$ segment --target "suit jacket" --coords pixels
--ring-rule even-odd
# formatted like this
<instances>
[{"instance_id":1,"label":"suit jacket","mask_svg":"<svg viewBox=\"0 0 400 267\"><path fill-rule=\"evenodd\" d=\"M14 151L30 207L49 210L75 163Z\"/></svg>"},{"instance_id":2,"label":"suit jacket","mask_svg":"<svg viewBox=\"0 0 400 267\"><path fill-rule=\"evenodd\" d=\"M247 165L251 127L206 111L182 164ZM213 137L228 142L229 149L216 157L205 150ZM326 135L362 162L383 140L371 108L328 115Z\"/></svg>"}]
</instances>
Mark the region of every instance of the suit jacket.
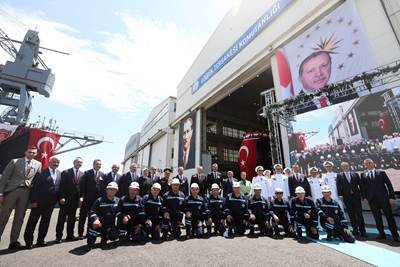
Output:
<instances>
[{"instance_id":1,"label":"suit jacket","mask_svg":"<svg viewBox=\"0 0 400 267\"><path fill-rule=\"evenodd\" d=\"M100 171L99 170L97 175L98 179L96 179L95 174L93 169L87 171L85 171L80 181L80 197L83 197L83 201L82 206L89 207L91 207L95 200L101 196L104 189L104 181L103 177L104 175L105 174Z\"/></svg>"},{"instance_id":2,"label":"suit jacket","mask_svg":"<svg viewBox=\"0 0 400 267\"><path fill-rule=\"evenodd\" d=\"M370 178L367 171L361 174L362 194L363 197L370 201L386 202L390 198L395 198L393 187L385 171L381 170L375 170L375 178Z\"/></svg>"},{"instance_id":3,"label":"suit jacket","mask_svg":"<svg viewBox=\"0 0 400 267\"><path fill-rule=\"evenodd\" d=\"M223 196L224 198L229 194L233 192L233 182L235 182L238 180L235 178L233 178L232 181L229 181L229 179L223 180L222 188L223 190Z\"/></svg>"},{"instance_id":4,"label":"suit jacket","mask_svg":"<svg viewBox=\"0 0 400 267\"><path fill-rule=\"evenodd\" d=\"M151 186L150 178L142 176L138 178L137 182L138 182L140 187L139 191L139 195L142 197L147 194L150 194L150 190Z\"/></svg>"},{"instance_id":5,"label":"suit jacket","mask_svg":"<svg viewBox=\"0 0 400 267\"><path fill-rule=\"evenodd\" d=\"M152 180L151 175L150 173L148 177L151 185L160 179L160 177L159 176L155 174Z\"/></svg>"},{"instance_id":6,"label":"suit jacket","mask_svg":"<svg viewBox=\"0 0 400 267\"><path fill-rule=\"evenodd\" d=\"M59 197L60 199L64 198L65 200L65 205L70 206L68 205L73 205L78 206L80 194L80 181L82 178L84 173L83 172L79 170L77 180L75 178L75 174L73 168L69 168L71 169L64 170L61 174L61 180L60 184Z\"/></svg>"},{"instance_id":7,"label":"suit jacket","mask_svg":"<svg viewBox=\"0 0 400 267\"><path fill-rule=\"evenodd\" d=\"M341 172L337 174L337 178L336 182L337 186L338 196L343 196L343 197L345 201L349 199L354 198L361 199L361 192L362 188L359 174L354 172L350 172L350 178L351 176L350 184L344 172Z\"/></svg>"},{"instance_id":8,"label":"suit jacket","mask_svg":"<svg viewBox=\"0 0 400 267\"><path fill-rule=\"evenodd\" d=\"M289 176L288 180L289 192L291 197L296 197L295 191L296 187L300 186L304 188L306 192L306 196L309 197L311 196L311 189L308 180L304 175L299 173L298 176L299 174L300 181L297 180L294 175Z\"/></svg>"},{"instance_id":9,"label":"suit jacket","mask_svg":"<svg viewBox=\"0 0 400 267\"><path fill-rule=\"evenodd\" d=\"M117 195L119 197L121 197L127 194L128 193L128 189L130 185L133 181L138 181L139 177L135 173L133 178L130 172L128 172L121 176L121 177L118 182L118 185L119 189Z\"/></svg>"},{"instance_id":10,"label":"suit jacket","mask_svg":"<svg viewBox=\"0 0 400 267\"><path fill-rule=\"evenodd\" d=\"M187 197L188 196L189 190L189 184L188 180L186 176L182 175L182 178L179 177L179 175L175 175L177 176L173 177L179 179L181 184L180 185L180 191L184 193Z\"/></svg>"},{"instance_id":11,"label":"suit jacket","mask_svg":"<svg viewBox=\"0 0 400 267\"><path fill-rule=\"evenodd\" d=\"M103 183L102 196L105 196L106 194L106 187L109 183L114 181L112 175L112 171L106 174L104 174L103 178L104 182ZM118 182L121 176L120 174L116 173L115 176L115 181L118 185Z\"/></svg>"},{"instance_id":12,"label":"suit jacket","mask_svg":"<svg viewBox=\"0 0 400 267\"><path fill-rule=\"evenodd\" d=\"M4 194L13 191L19 187L19 186L24 185L30 188L32 187L32 182L35 176L41 172L41 163L36 160L31 160L31 168L26 173L26 162L25 157L22 158L14 159L10 161L4 170L2 175L0 178L0 194Z\"/></svg>"},{"instance_id":13,"label":"suit jacket","mask_svg":"<svg viewBox=\"0 0 400 267\"><path fill-rule=\"evenodd\" d=\"M220 172L217 172L217 176L215 179L213 171L211 173L207 175L207 190L210 191L211 189L212 184L215 183L221 188L223 178Z\"/></svg>"},{"instance_id":14,"label":"suit jacket","mask_svg":"<svg viewBox=\"0 0 400 267\"><path fill-rule=\"evenodd\" d=\"M207 192L207 178L203 173L202 176L204 177L200 177L198 176L200 175L196 174L191 177L190 185L194 183L197 183L199 186L199 195L203 197L206 196Z\"/></svg>"},{"instance_id":15,"label":"suit jacket","mask_svg":"<svg viewBox=\"0 0 400 267\"><path fill-rule=\"evenodd\" d=\"M38 203L39 206L47 205L52 206L56 204L59 197L59 191L61 179L61 172L58 170L56 170L56 181L54 182L50 172L49 168L44 170L34 179L31 194L31 203Z\"/></svg>"}]
</instances>

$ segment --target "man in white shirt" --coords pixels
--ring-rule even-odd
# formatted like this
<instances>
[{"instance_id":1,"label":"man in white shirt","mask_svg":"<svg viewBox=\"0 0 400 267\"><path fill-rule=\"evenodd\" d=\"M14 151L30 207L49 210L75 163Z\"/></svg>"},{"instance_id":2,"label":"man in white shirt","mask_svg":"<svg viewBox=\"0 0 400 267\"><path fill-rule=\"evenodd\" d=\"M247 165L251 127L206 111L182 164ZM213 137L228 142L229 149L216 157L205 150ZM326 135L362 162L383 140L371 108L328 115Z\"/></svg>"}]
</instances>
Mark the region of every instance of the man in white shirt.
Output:
<instances>
[{"instance_id":1,"label":"man in white shirt","mask_svg":"<svg viewBox=\"0 0 400 267\"><path fill-rule=\"evenodd\" d=\"M318 168L314 167L311 167L309 170L310 175L309 179L309 183L311 191L311 197L315 204L316 200L322 198L321 186L321 182L318 176Z\"/></svg>"},{"instance_id":2,"label":"man in white shirt","mask_svg":"<svg viewBox=\"0 0 400 267\"><path fill-rule=\"evenodd\" d=\"M263 166L257 166L255 169L257 176L253 177L252 182L252 195L254 192L254 185L258 183L259 184L261 185L261 193L264 198L268 199L269 195L270 196L269 192L269 188L268 183L266 179L263 175L264 170Z\"/></svg>"},{"instance_id":3,"label":"man in white shirt","mask_svg":"<svg viewBox=\"0 0 400 267\"><path fill-rule=\"evenodd\" d=\"M343 208L343 206L342 202L338 196L337 185L337 175L333 170L334 164L330 161L326 161L323 163L324 169L325 167L326 172L322 177L322 183L329 186L331 189L331 196L334 200L338 202L341 207Z\"/></svg>"},{"instance_id":4,"label":"man in white shirt","mask_svg":"<svg viewBox=\"0 0 400 267\"><path fill-rule=\"evenodd\" d=\"M290 193L289 195L288 177L286 175L282 174L282 165L280 164L275 164L274 166L274 170L275 174L271 176L271 183L269 191L269 199L272 199L273 196L276 188L280 188L283 189L283 197L285 200L289 200Z\"/></svg>"}]
</instances>

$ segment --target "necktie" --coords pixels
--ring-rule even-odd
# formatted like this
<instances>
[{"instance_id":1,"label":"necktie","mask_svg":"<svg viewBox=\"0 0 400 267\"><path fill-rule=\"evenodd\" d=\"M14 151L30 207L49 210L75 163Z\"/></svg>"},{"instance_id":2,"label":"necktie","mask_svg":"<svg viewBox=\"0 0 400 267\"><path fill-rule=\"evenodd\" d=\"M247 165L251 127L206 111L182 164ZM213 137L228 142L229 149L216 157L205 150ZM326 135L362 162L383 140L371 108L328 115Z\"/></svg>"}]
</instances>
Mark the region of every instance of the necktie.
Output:
<instances>
[{"instance_id":1,"label":"necktie","mask_svg":"<svg viewBox=\"0 0 400 267\"><path fill-rule=\"evenodd\" d=\"M324 95L322 95L319 99L319 100L321 107L321 108L326 107L327 107L327 97Z\"/></svg>"},{"instance_id":2,"label":"necktie","mask_svg":"<svg viewBox=\"0 0 400 267\"><path fill-rule=\"evenodd\" d=\"M26 175L28 175L30 171L31 167L31 160L27 160L26 165L27 163L26 168Z\"/></svg>"},{"instance_id":3,"label":"necktie","mask_svg":"<svg viewBox=\"0 0 400 267\"><path fill-rule=\"evenodd\" d=\"M373 171L370 171L370 178L373 179L374 179L374 176Z\"/></svg>"},{"instance_id":4,"label":"necktie","mask_svg":"<svg viewBox=\"0 0 400 267\"><path fill-rule=\"evenodd\" d=\"M346 176L349 183L351 182L351 177L349 172L346 172Z\"/></svg>"},{"instance_id":5,"label":"necktie","mask_svg":"<svg viewBox=\"0 0 400 267\"><path fill-rule=\"evenodd\" d=\"M112 173L112 178L114 182L115 180L115 173Z\"/></svg>"},{"instance_id":6,"label":"necktie","mask_svg":"<svg viewBox=\"0 0 400 267\"><path fill-rule=\"evenodd\" d=\"M76 170L75 173L75 182L78 183L79 176L78 175L78 170Z\"/></svg>"}]
</instances>

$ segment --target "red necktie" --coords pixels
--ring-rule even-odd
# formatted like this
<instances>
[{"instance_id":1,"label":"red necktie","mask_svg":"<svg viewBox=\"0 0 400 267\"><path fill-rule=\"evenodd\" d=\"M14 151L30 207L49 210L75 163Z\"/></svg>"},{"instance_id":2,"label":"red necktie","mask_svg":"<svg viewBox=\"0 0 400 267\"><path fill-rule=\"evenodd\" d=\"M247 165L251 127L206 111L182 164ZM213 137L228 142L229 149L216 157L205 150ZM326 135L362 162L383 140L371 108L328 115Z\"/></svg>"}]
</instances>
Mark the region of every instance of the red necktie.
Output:
<instances>
[{"instance_id":1,"label":"red necktie","mask_svg":"<svg viewBox=\"0 0 400 267\"><path fill-rule=\"evenodd\" d=\"M327 107L327 97L324 95L322 95L319 99L319 100L321 107L321 108L326 107Z\"/></svg>"}]
</instances>

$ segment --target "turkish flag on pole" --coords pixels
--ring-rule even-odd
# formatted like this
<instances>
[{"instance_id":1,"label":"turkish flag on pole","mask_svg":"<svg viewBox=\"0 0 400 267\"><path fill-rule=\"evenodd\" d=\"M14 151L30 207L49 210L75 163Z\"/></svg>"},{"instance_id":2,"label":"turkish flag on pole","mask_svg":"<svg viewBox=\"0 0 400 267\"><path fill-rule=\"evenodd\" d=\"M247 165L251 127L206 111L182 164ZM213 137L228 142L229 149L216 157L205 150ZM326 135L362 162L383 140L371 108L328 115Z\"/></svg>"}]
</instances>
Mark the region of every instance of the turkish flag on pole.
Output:
<instances>
[{"instance_id":1,"label":"turkish flag on pole","mask_svg":"<svg viewBox=\"0 0 400 267\"><path fill-rule=\"evenodd\" d=\"M279 77L281 91L283 98L284 99L288 98L292 98L295 94L293 86L291 73L290 68L290 67L282 50L276 50L275 55L277 61Z\"/></svg>"},{"instance_id":2,"label":"turkish flag on pole","mask_svg":"<svg viewBox=\"0 0 400 267\"><path fill-rule=\"evenodd\" d=\"M37 147L38 153L35 159L41 162L43 169L48 167L48 159L54 155L54 151L57 145L60 138L60 135L42 130L41 129L31 128L30 130L30 134L29 138L28 147L33 147L31 146Z\"/></svg>"},{"instance_id":3,"label":"turkish flag on pole","mask_svg":"<svg viewBox=\"0 0 400 267\"><path fill-rule=\"evenodd\" d=\"M251 132L246 134L243 139L239 151L238 162L240 171L246 172L246 176L248 180L252 180L252 179L255 174L255 167L260 165L266 168L269 168L271 164L269 135L268 132Z\"/></svg>"}]
</instances>

